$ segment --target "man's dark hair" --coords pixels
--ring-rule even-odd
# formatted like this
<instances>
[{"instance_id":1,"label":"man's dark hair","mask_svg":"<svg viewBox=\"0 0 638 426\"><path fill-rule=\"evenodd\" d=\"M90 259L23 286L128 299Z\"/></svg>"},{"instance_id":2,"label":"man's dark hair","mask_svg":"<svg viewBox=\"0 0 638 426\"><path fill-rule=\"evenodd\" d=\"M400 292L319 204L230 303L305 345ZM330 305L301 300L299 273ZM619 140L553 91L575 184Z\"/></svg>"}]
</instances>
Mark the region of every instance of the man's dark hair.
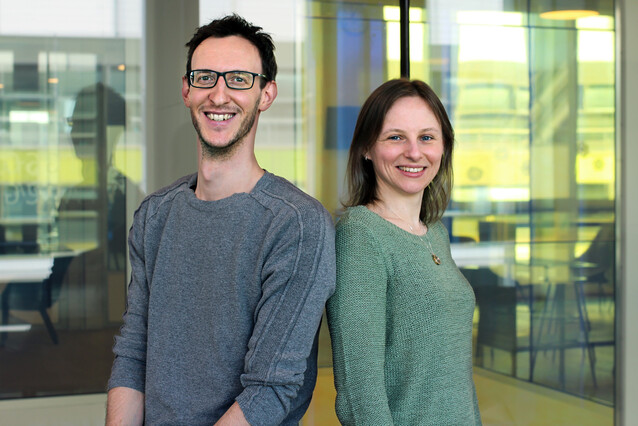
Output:
<instances>
[{"instance_id":1,"label":"man's dark hair","mask_svg":"<svg viewBox=\"0 0 638 426\"><path fill-rule=\"evenodd\" d=\"M243 18L236 14L232 14L219 19L214 20L208 24L198 28L191 39L186 45L188 52L186 67L186 75L188 76L191 70L192 57L195 50L203 41L211 37L220 38L231 36L236 36L243 37L255 46L259 52L262 64L262 74L266 75L267 79L261 79L261 88L265 86L267 80L274 81L277 73L277 65L274 53L275 46L270 35L264 32L262 27L255 26L248 22Z\"/></svg>"}]
</instances>

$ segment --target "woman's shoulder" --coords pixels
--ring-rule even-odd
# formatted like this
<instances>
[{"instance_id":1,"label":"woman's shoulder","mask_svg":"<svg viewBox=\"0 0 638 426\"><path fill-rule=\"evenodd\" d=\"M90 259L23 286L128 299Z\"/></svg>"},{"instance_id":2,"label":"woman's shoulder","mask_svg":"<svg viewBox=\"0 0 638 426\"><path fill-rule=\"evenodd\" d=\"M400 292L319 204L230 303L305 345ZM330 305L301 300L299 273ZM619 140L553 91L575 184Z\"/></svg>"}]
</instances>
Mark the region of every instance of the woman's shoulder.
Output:
<instances>
[{"instance_id":1,"label":"woman's shoulder","mask_svg":"<svg viewBox=\"0 0 638 426\"><path fill-rule=\"evenodd\" d=\"M337 232L346 232L350 230L357 230L362 231L374 229L375 225L375 214L362 205L357 206L347 207L337 219L336 228Z\"/></svg>"},{"instance_id":2,"label":"woman's shoulder","mask_svg":"<svg viewBox=\"0 0 638 426\"><path fill-rule=\"evenodd\" d=\"M428 225L428 231L431 238L447 242L449 245L449 234L447 229L440 219Z\"/></svg>"},{"instance_id":3,"label":"woman's shoulder","mask_svg":"<svg viewBox=\"0 0 638 426\"><path fill-rule=\"evenodd\" d=\"M370 212L366 207L362 205L357 205L359 206L345 207L338 215L338 219L337 224L341 222L342 223L347 223L350 221L359 219L366 216L366 212Z\"/></svg>"}]
</instances>

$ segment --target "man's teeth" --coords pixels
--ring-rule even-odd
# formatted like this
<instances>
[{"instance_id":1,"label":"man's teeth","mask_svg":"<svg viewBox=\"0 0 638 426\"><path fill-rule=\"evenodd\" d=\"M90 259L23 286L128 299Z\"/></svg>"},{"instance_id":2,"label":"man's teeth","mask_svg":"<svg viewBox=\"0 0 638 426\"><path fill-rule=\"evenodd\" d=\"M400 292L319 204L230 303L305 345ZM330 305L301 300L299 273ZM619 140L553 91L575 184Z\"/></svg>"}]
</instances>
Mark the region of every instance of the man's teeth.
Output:
<instances>
[{"instance_id":1,"label":"man's teeth","mask_svg":"<svg viewBox=\"0 0 638 426\"><path fill-rule=\"evenodd\" d=\"M233 116L233 114L218 114L208 113L210 114L206 114L208 118L214 121L223 121L227 120Z\"/></svg>"},{"instance_id":2,"label":"man's teeth","mask_svg":"<svg viewBox=\"0 0 638 426\"><path fill-rule=\"evenodd\" d=\"M399 168L400 170L412 173L416 173L421 171L425 168L424 167L420 167L416 168L412 167L404 167L400 166Z\"/></svg>"}]
</instances>

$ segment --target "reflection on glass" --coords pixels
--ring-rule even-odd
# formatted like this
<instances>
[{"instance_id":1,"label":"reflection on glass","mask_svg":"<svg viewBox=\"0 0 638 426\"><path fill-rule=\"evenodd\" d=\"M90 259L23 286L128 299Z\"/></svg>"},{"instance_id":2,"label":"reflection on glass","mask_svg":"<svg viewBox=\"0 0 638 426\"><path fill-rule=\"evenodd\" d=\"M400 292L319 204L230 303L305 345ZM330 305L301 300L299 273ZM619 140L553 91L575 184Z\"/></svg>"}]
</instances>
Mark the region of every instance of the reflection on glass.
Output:
<instances>
[{"instance_id":1,"label":"reflection on glass","mask_svg":"<svg viewBox=\"0 0 638 426\"><path fill-rule=\"evenodd\" d=\"M476 365L517 379L516 392L524 395L528 386L543 387L613 406L614 400L615 176L615 25L613 0L589 1L599 15L575 20L547 20L540 15L558 2L547 0L493 2L426 0L410 2L410 63L413 77L427 81L443 99L456 131L454 194L445 218L458 262L477 293ZM95 33L115 34L97 24L68 25L61 29L68 38L52 40L42 33L54 19L29 36L0 36L0 259L28 258L33 272L52 265L28 257L66 244L84 252L70 267L50 314L63 346L69 344L76 353L96 346L92 373L71 368L74 358L55 370L78 380L67 389L49 383L46 372L21 367L23 359L39 367L54 347L39 314L11 311L11 325L33 325L29 332L12 332L0 352L0 369L0 397L102 390L111 360L110 343L122 311L124 284L120 232L109 230L118 223L118 188L131 200L142 180L141 120L138 77L139 35L118 31L127 42ZM263 166L288 178L319 199L338 217L348 147L361 102L383 81L399 76L399 1L325 1L293 2L289 29L268 15L249 17L274 33L280 67L278 100L262 119L257 155ZM81 133L102 132L114 145L92 145L77 157L71 136L77 120L88 119L105 104L97 101L97 82L110 87L127 101L125 127L119 121L85 122ZM84 87L95 97L79 118L77 95ZM320 364L330 366L329 338L322 333ZM0 269L0 292L6 287L7 269ZM210 11L219 2L201 2ZM117 3L128 9L135 2Z\"/></svg>"},{"instance_id":2,"label":"reflection on glass","mask_svg":"<svg viewBox=\"0 0 638 426\"><path fill-rule=\"evenodd\" d=\"M64 33L69 37L50 37L48 25L38 26L38 15L21 27L22 35L16 37L10 25L0 30L0 294L2 313L0 335L0 399L37 396L103 392L112 361L111 343L120 323L125 301L127 218L140 199L141 159L139 88L139 34L130 39L115 37L127 32L109 27L105 20L88 27L80 17L86 11L85 19L96 16L84 6L72 8L62 0L53 14L74 10L77 14L58 19L49 16L47 22L62 26L55 33ZM12 14L21 7L3 9L3 13ZM136 7L132 2L122 7L130 12ZM117 10L115 3L100 19Z\"/></svg>"},{"instance_id":3,"label":"reflection on glass","mask_svg":"<svg viewBox=\"0 0 638 426\"><path fill-rule=\"evenodd\" d=\"M529 29L525 26L527 11L487 12L469 8L458 12L451 32L457 31L458 47L451 45L450 78L443 83L451 85L453 118L457 136L455 192L449 218L452 239L476 241L481 245L507 245L501 265L467 265L465 270L477 294L477 364L515 377L608 404L614 404L614 232L614 49L612 16L581 19L560 25Z\"/></svg>"},{"instance_id":4,"label":"reflection on glass","mask_svg":"<svg viewBox=\"0 0 638 426\"><path fill-rule=\"evenodd\" d=\"M614 360L615 177L614 36L613 0L590 1L598 16L573 20L546 20L539 15L557 3L543 0L532 1L492 2L430 0L410 3L410 77L426 80L439 93L453 121L457 138L454 162L455 182L453 197L445 218L458 262L476 291L478 305L476 319L476 365L518 379L521 395L538 385L610 406L614 404L615 371ZM311 2L306 22L304 85L304 138L325 146L315 154L315 162L322 165L318 173L319 198L337 216L347 149L360 102L377 84L399 75L399 8L396 1L377 6L369 2ZM613 423L611 410L603 422Z\"/></svg>"}]
</instances>

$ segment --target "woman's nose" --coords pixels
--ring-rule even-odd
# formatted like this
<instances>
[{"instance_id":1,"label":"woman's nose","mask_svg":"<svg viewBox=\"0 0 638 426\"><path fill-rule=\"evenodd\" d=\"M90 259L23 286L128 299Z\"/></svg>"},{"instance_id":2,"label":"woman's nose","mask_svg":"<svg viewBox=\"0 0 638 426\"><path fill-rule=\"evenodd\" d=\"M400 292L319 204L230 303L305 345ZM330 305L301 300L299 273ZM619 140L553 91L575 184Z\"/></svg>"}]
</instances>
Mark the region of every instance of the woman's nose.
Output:
<instances>
[{"instance_id":1,"label":"woman's nose","mask_svg":"<svg viewBox=\"0 0 638 426\"><path fill-rule=\"evenodd\" d=\"M405 150L404 154L407 158L414 159L419 159L421 156L421 151L417 140L415 139L408 139L406 144L405 146Z\"/></svg>"}]
</instances>

